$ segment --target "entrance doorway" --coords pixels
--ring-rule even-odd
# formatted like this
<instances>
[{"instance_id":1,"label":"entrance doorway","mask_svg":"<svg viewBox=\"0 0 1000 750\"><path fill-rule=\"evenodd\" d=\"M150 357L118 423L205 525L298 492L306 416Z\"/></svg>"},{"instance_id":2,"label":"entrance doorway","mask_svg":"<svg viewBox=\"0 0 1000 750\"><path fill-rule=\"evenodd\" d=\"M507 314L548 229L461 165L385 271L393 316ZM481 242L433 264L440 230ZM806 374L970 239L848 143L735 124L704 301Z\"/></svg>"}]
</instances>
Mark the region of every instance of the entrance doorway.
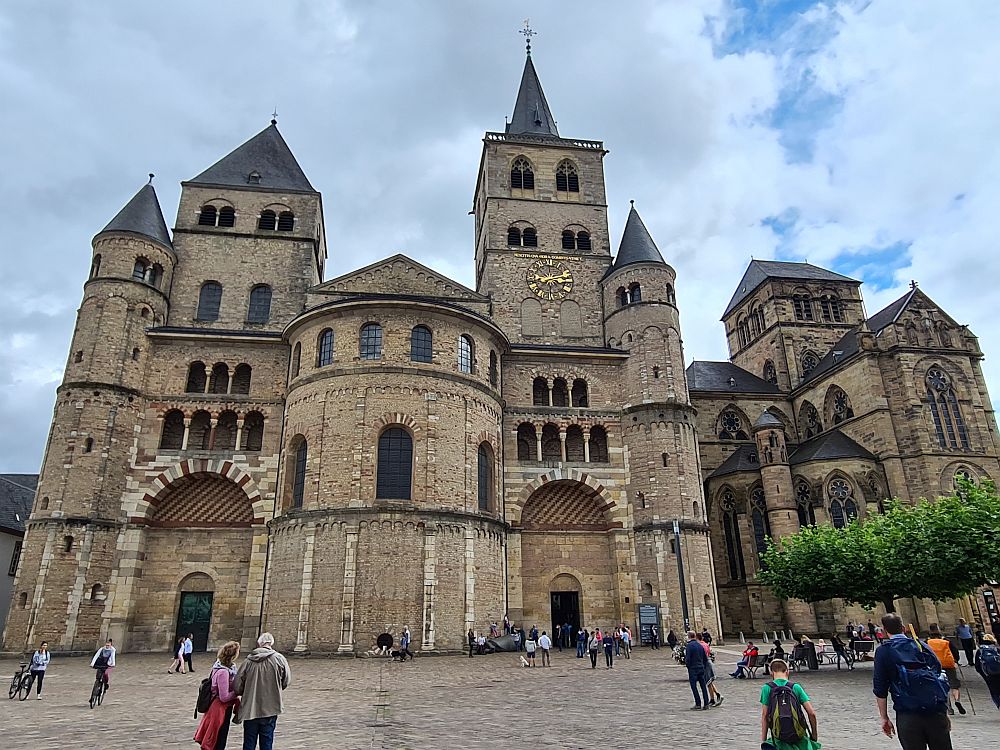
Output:
<instances>
[{"instance_id":1,"label":"entrance doorway","mask_svg":"<svg viewBox=\"0 0 1000 750\"><path fill-rule=\"evenodd\" d=\"M580 622L579 591L558 591L550 593L552 628L551 633L557 634L557 627L567 623L571 624L571 638L575 638L575 634L579 630Z\"/></svg>"},{"instance_id":2,"label":"entrance doorway","mask_svg":"<svg viewBox=\"0 0 1000 750\"><path fill-rule=\"evenodd\" d=\"M177 619L177 624L174 645L179 637L193 634L193 650L202 652L207 650L213 603L213 592L182 592Z\"/></svg>"}]
</instances>

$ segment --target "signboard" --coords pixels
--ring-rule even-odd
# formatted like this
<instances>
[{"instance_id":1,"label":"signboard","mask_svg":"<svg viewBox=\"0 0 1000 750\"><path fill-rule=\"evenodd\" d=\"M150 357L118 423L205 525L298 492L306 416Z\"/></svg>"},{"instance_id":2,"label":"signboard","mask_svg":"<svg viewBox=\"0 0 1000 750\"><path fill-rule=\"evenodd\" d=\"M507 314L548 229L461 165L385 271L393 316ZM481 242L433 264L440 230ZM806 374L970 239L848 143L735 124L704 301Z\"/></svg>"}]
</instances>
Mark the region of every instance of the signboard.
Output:
<instances>
[{"instance_id":1,"label":"signboard","mask_svg":"<svg viewBox=\"0 0 1000 750\"><path fill-rule=\"evenodd\" d=\"M639 639L640 645L651 645L652 639L651 628L655 625L659 631L660 627L659 609L658 605L646 604L641 604L637 606L639 627ZM660 637L661 643L663 637L661 632Z\"/></svg>"}]
</instances>

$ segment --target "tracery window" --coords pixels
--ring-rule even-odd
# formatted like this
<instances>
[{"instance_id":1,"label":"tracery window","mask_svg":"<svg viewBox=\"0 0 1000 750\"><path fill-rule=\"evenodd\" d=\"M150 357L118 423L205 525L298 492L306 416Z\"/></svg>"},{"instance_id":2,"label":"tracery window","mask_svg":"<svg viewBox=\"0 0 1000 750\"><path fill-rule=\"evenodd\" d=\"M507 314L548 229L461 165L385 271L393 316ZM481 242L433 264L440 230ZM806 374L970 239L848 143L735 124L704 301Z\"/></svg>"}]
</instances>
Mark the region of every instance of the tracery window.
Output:
<instances>
[{"instance_id":1,"label":"tracery window","mask_svg":"<svg viewBox=\"0 0 1000 750\"><path fill-rule=\"evenodd\" d=\"M579 192L579 180L576 168L570 161L564 160L558 166L556 170L556 190L560 192Z\"/></svg>"},{"instance_id":2,"label":"tracery window","mask_svg":"<svg viewBox=\"0 0 1000 750\"><path fill-rule=\"evenodd\" d=\"M802 373L803 377L807 376L814 370L815 370L819 363L819 358L814 352L808 351L802 355L801 364L802 362Z\"/></svg>"},{"instance_id":3,"label":"tracery window","mask_svg":"<svg viewBox=\"0 0 1000 750\"><path fill-rule=\"evenodd\" d=\"M858 517L858 508L853 496L853 491L849 483L843 479L838 478L831 481L828 486L828 492L831 499L830 504L830 514L833 525L837 528L843 528L851 521Z\"/></svg>"},{"instance_id":4,"label":"tracery window","mask_svg":"<svg viewBox=\"0 0 1000 750\"><path fill-rule=\"evenodd\" d=\"M802 406L800 410L800 427L806 440L819 434L823 431L823 426L818 411L811 403L807 401Z\"/></svg>"},{"instance_id":5,"label":"tracery window","mask_svg":"<svg viewBox=\"0 0 1000 750\"><path fill-rule=\"evenodd\" d=\"M925 378L927 389L927 400L931 413L938 442L941 448L956 449L970 450L968 431L953 387L948 377L940 367L931 367Z\"/></svg>"},{"instance_id":6,"label":"tracery window","mask_svg":"<svg viewBox=\"0 0 1000 750\"><path fill-rule=\"evenodd\" d=\"M431 363L433 360L433 336L431 331L427 326L421 325L417 325L411 331L411 340L410 357L411 361L426 363Z\"/></svg>"},{"instance_id":7,"label":"tracery window","mask_svg":"<svg viewBox=\"0 0 1000 750\"><path fill-rule=\"evenodd\" d=\"M754 532L755 548L759 559L767 549L767 538L771 536L771 531L767 512L766 497L763 489L758 487L751 492L750 500L751 504L751 519Z\"/></svg>"},{"instance_id":8,"label":"tracery window","mask_svg":"<svg viewBox=\"0 0 1000 750\"><path fill-rule=\"evenodd\" d=\"M361 359L372 360L376 360L381 358L382 348L382 327L377 323L367 323L361 329L359 341L359 355Z\"/></svg>"},{"instance_id":9,"label":"tracery window","mask_svg":"<svg viewBox=\"0 0 1000 750\"><path fill-rule=\"evenodd\" d=\"M798 517L800 528L809 525L816 525L815 511L812 504L811 491L809 484L803 480L796 484L795 489Z\"/></svg>"},{"instance_id":10,"label":"tracery window","mask_svg":"<svg viewBox=\"0 0 1000 750\"><path fill-rule=\"evenodd\" d=\"M831 402L832 421L834 425L839 424L855 416L848 395L841 388L835 388L832 394L830 404Z\"/></svg>"},{"instance_id":11,"label":"tracery window","mask_svg":"<svg viewBox=\"0 0 1000 750\"><path fill-rule=\"evenodd\" d=\"M334 333L332 329L327 328L320 333L317 339L317 349L316 366L321 367L329 365L333 362L334 342Z\"/></svg>"},{"instance_id":12,"label":"tracery window","mask_svg":"<svg viewBox=\"0 0 1000 750\"><path fill-rule=\"evenodd\" d=\"M534 190L534 177L533 170L528 160L523 157L519 157L513 162L510 172L510 183L512 189Z\"/></svg>"},{"instance_id":13,"label":"tracery window","mask_svg":"<svg viewBox=\"0 0 1000 750\"><path fill-rule=\"evenodd\" d=\"M769 383L777 385L778 380L775 366L772 360L767 360L764 365L763 374L764 380Z\"/></svg>"},{"instance_id":14,"label":"tracery window","mask_svg":"<svg viewBox=\"0 0 1000 750\"><path fill-rule=\"evenodd\" d=\"M743 426L741 418L737 412L730 409L722 412L719 419L719 430L718 435L720 439L729 440L748 440L749 437Z\"/></svg>"},{"instance_id":15,"label":"tracery window","mask_svg":"<svg viewBox=\"0 0 1000 750\"><path fill-rule=\"evenodd\" d=\"M404 429L399 427L390 427L379 436L378 449L376 499L411 499L413 447L411 435Z\"/></svg>"},{"instance_id":16,"label":"tracery window","mask_svg":"<svg viewBox=\"0 0 1000 750\"><path fill-rule=\"evenodd\" d=\"M723 529L725 538L728 565L730 580L736 581L745 579L746 575L738 515L736 509L735 497L731 491L725 490L720 497L720 505L722 512Z\"/></svg>"}]
</instances>

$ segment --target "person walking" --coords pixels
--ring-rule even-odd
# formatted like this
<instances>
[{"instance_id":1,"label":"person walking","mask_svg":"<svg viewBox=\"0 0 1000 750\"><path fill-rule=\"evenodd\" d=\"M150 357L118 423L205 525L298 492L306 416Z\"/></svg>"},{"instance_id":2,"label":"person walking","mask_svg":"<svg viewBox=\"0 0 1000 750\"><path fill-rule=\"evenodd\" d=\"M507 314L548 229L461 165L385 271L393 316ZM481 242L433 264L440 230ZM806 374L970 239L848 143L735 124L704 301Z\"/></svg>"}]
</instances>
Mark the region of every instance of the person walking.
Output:
<instances>
[{"instance_id":1,"label":"person walking","mask_svg":"<svg viewBox=\"0 0 1000 750\"><path fill-rule=\"evenodd\" d=\"M968 666L974 666L975 642L973 631L971 627L964 618L960 618L956 627L955 632L956 637L960 640L962 647L965 653Z\"/></svg>"},{"instance_id":2,"label":"person walking","mask_svg":"<svg viewBox=\"0 0 1000 750\"><path fill-rule=\"evenodd\" d=\"M616 641L613 630L611 631L606 631L602 641L604 653L606 661L606 669L610 669L613 668L614 657L615 653Z\"/></svg>"},{"instance_id":3,"label":"person walking","mask_svg":"<svg viewBox=\"0 0 1000 750\"><path fill-rule=\"evenodd\" d=\"M234 710L238 711L239 701L233 685L237 672L235 661L239 654L241 644L230 640L217 651L217 659L211 670L211 686L212 702L208 710L202 716L193 739L200 744L202 750L225 750L227 743L230 726Z\"/></svg>"},{"instance_id":4,"label":"person walking","mask_svg":"<svg viewBox=\"0 0 1000 750\"><path fill-rule=\"evenodd\" d=\"M708 658L706 665L706 684L708 688L710 699L709 705L713 707L719 705L723 702L724 698L718 691L716 684L716 675L714 669L714 665L711 658L711 648L709 644L699 639L700 644L704 649Z\"/></svg>"},{"instance_id":5,"label":"person walking","mask_svg":"<svg viewBox=\"0 0 1000 750\"><path fill-rule=\"evenodd\" d=\"M476 636L474 630L470 627L467 634L467 638L469 651L469 658L473 658L475 646L476 646Z\"/></svg>"},{"instance_id":6,"label":"person walking","mask_svg":"<svg viewBox=\"0 0 1000 750\"><path fill-rule=\"evenodd\" d=\"M588 641L588 651L592 667L592 669L596 669L597 659L598 652L600 648L600 631L597 628L591 635Z\"/></svg>"},{"instance_id":7,"label":"person walking","mask_svg":"<svg viewBox=\"0 0 1000 750\"><path fill-rule=\"evenodd\" d=\"M959 650L953 643L944 638L937 624L932 624L929 628L929 637L927 642L943 668L949 684L951 701L954 705L954 709L949 705L948 711L952 716L956 708L961 715L966 715L966 710L962 705L960 699L961 682L959 677L958 666Z\"/></svg>"},{"instance_id":8,"label":"person walking","mask_svg":"<svg viewBox=\"0 0 1000 750\"><path fill-rule=\"evenodd\" d=\"M400 660L405 661L408 655L412 662L414 655L409 648L411 641L411 635L408 626L404 626L403 632L400 638Z\"/></svg>"},{"instance_id":9,"label":"person walking","mask_svg":"<svg viewBox=\"0 0 1000 750\"><path fill-rule=\"evenodd\" d=\"M552 641L545 631L543 631L539 639L538 644L541 651L541 663L543 667L547 666L551 667L550 650L552 646Z\"/></svg>"},{"instance_id":10,"label":"person walking","mask_svg":"<svg viewBox=\"0 0 1000 750\"><path fill-rule=\"evenodd\" d=\"M189 633L184 640L183 658L186 663L189 672L194 673L192 657L193 649L193 634Z\"/></svg>"},{"instance_id":11,"label":"person walking","mask_svg":"<svg viewBox=\"0 0 1000 750\"><path fill-rule=\"evenodd\" d=\"M799 683L791 683L788 679L789 665L782 659L776 659L771 662L772 679L762 687L760 701L762 705L761 718L761 749L768 748L775 750L818 750L822 747L818 740L818 718L809 697Z\"/></svg>"},{"instance_id":12,"label":"person walking","mask_svg":"<svg viewBox=\"0 0 1000 750\"><path fill-rule=\"evenodd\" d=\"M253 750L259 746L260 750L272 750L277 717L283 712L282 691L288 688L291 681L290 669L285 657L274 649L274 636L270 633L262 633L257 640L258 647L252 651L237 672L233 690L241 697L239 716L244 726L244 737L243 750Z\"/></svg>"},{"instance_id":13,"label":"person walking","mask_svg":"<svg viewBox=\"0 0 1000 750\"><path fill-rule=\"evenodd\" d=\"M537 644L535 640L531 638L529 632L529 636L525 643L526 656L530 667L535 667L535 659Z\"/></svg>"},{"instance_id":14,"label":"person walking","mask_svg":"<svg viewBox=\"0 0 1000 750\"><path fill-rule=\"evenodd\" d=\"M950 734L951 727L947 712L948 689L939 660L927 644L910 638L905 634L901 618L896 613L889 613L882 617L882 624L889 636L886 642L875 651L873 688L883 733L890 738L897 734L902 750L953 750ZM896 716L895 725L888 715L887 695L891 692Z\"/></svg>"},{"instance_id":15,"label":"person walking","mask_svg":"<svg viewBox=\"0 0 1000 750\"><path fill-rule=\"evenodd\" d=\"M655 624L650 626L650 636L652 648L655 650L659 650L659 632L657 627ZM641 637L641 630L640 635Z\"/></svg>"},{"instance_id":16,"label":"person walking","mask_svg":"<svg viewBox=\"0 0 1000 750\"><path fill-rule=\"evenodd\" d=\"M976 670L985 682L996 707L1000 710L1000 653L998 649L996 636L985 632L982 637L983 642L976 651L974 665Z\"/></svg>"},{"instance_id":17,"label":"person walking","mask_svg":"<svg viewBox=\"0 0 1000 750\"><path fill-rule=\"evenodd\" d=\"M113 644L113 640L109 638L103 647L99 648L92 659L90 666L95 669L104 669L103 683L105 693L110 687L110 674L116 665L116 650Z\"/></svg>"},{"instance_id":18,"label":"person walking","mask_svg":"<svg viewBox=\"0 0 1000 750\"><path fill-rule=\"evenodd\" d=\"M581 626L576 635L577 642L576 645L576 654L577 658L583 658L587 648L588 634L586 630Z\"/></svg>"},{"instance_id":19,"label":"person walking","mask_svg":"<svg viewBox=\"0 0 1000 750\"><path fill-rule=\"evenodd\" d=\"M173 659L168 669L168 673L172 672L186 674L186 662L184 656L184 637L179 637L175 645L173 655Z\"/></svg>"},{"instance_id":20,"label":"person walking","mask_svg":"<svg viewBox=\"0 0 1000 750\"><path fill-rule=\"evenodd\" d=\"M837 663L838 671L840 668L840 658L847 664L849 671L854 669L855 658L849 652L846 644L844 643L839 634L834 633L831 639L831 644L838 658Z\"/></svg>"},{"instance_id":21,"label":"person walking","mask_svg":"<svg viewBox=\"0 0 1000 750\"><path fill-rule=\"evenodd\" d=\"M667 645L671 650L675 649L678 644L678 640L676 635L672 628L670 629L667 636L666 641Z\"/></svg>"},{"instance_id":22,"label":"person walking","mask_svg":"<svg viewBox=\"0 0 1000 750\"><path fill-rule=\"evenodd\" d=\"M694 631L690 631L686 634L688 639L685 648L685 665L687 669L690 686L694 697L694 705L691 710L706 710L711 707L706 680L707 668L709 660L705 650ZM701 692L699 696L699 687Z\"/></svg>"},{"instance_id":23,"label":"person walking","mask_svg":"<svg viewBox=\"0 0 1000 750\"><path fill-rule=\"evenodd\" d=\"M632 636L630 628L627 626L623 626L622 633L622 642L624 655L627 660L630 659L630 655L632 646Z\"/></svg>"},{"instance_id":24,"label":"person walking","mask_svg":"<svg viewBox=\"0 0 1000 750\"><path fill-rule=\"evenodd\" d=\"M46 674L46 670L51 658L46 641L42 641L38 649L32 655L29 669L30 673L36 684L36 695L38 700L41 700L42 687L44 678Z\"/></svg>"},{"instance_id":25,"label":"person walking","mask_svg":"<svg viewBox=\"0 0 1000 750\"><path fill-rule=\"evenodd\" d=\"M705 643L711 645L712 641L712 637L707 628L704 628L701 634L702 638Z\"/></svg>"}]
</instances>

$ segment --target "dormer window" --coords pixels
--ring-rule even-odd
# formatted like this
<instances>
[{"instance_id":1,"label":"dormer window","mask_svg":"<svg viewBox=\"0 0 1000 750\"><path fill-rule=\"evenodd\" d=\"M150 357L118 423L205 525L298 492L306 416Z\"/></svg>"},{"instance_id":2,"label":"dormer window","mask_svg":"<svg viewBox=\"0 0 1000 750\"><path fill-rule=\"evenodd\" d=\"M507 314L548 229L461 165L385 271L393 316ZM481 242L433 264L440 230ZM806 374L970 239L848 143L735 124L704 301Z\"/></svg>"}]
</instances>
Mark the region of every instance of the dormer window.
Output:
<instances>
[{"instance_id":1,"label":"dormer window","mask_svg":"<svg viewBox=\"0 0 1000 750\"><path fill-rule=\"evenodd\" d=\"M255 170L250 172L247 178L247 183L257 185L255 184L260 184L261 178L260 173Z\"/></svg>"}]
</instances>

